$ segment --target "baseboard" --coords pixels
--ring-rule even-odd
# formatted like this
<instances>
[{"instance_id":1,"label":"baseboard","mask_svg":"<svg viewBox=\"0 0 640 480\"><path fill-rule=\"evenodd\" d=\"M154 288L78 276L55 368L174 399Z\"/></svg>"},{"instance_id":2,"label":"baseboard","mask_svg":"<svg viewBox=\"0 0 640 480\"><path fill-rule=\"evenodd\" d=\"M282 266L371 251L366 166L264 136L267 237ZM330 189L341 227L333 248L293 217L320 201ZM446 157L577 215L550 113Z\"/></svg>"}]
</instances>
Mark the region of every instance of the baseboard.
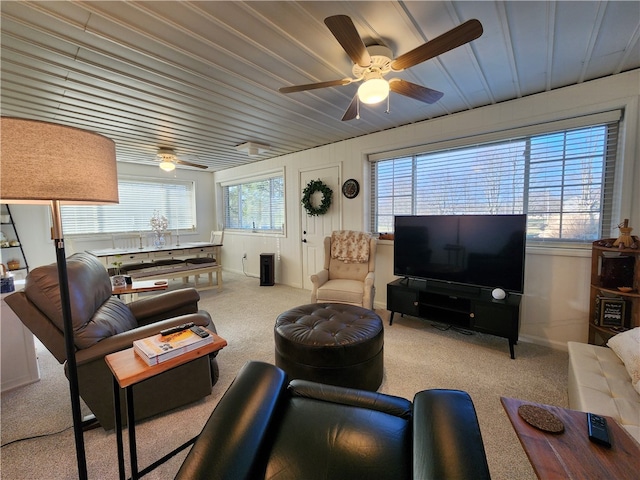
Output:
<instances>
[{"instance_id":1,"label":"baseboard","mask_svg":"<svg viewBox=\"0 0 640 480\"><path fill-rule=\"evenodd\" d=\"M243 275L251 278L255 278L259 279L259 275L250 273L235 269L223 267L223 272L227 271L234 274Z\"/></svg>"},{"instance_id":2,"label":"baseboard","mask_svg":"<svg viewBox=\"0 0 640 480\"><path fill-rule=\"evenodd\" d=\"M535 344L552 348L556 350L564 351L568 350L566 342L556 341L551 340L541 337L519 334L519 342L523 342Z\"/></svg>"},{"instance_id":3,"label":"baseboard","mask_svg":"<svg viewBox=\"0 0 640 480\"><path fill-rule=\"evenodd\" d=\"M524 342L548 347L556 350L563 351L567 351L567 342L549 340L549 339L541 337L520 334L518 340L520 342ZM382 304L374 302L374 309L379 310L386 311L386 304Z\"/></svg>"}]
</instances>

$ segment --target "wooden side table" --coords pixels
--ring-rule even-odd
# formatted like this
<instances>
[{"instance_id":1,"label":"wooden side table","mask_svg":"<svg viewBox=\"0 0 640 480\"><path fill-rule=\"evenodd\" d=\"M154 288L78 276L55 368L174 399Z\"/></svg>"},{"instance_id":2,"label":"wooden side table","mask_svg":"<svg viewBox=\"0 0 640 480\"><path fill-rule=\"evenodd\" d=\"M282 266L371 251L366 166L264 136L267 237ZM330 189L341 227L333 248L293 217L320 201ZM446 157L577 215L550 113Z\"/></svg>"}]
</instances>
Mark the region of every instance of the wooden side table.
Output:
<instances>
[{"instance_id":1,"label":"wooden side table","mask_svg":"<svg viewBox=\"0 0 640 480\"><path fill-rule=\"evenodd\" d=\"M119 479L124 480L125 478L122 415L120 400L120 389L125 389L125 394L127 405L127 420L131 469L131 479L139 478L155 468L194 442L195 438L178 447L157 461L138 472L135 430L135 421L133 391L133 386L138 383L174 368L219 350L226 346L227 341L207 329L214 338L214 342L197 349L178 356L157 365L149 366L131 348L107 355L104 359L114 376L114 400L116 435L118 455Z\"/></svg>"},{"instance_id":2,"label":"wooden side table","mask_svg":"<svg viewBox=\"0 0 640 480\"><path fill-rule=\"evenodd\" d=\"M537 476L541 479L616 479L637 478L640 462L640 445L611 417L606 417L612 447L608 448L595 444L589 440L587 426L587 413L510 398L501 397L502 404ZM564 432L557 434L544 432L530 425L519 416L518 407L523 404L540 406L556 415L564 423Z\"/></svg>"},{"instance_id":3,"label":"wooden side table","mask_svg":"<svg viewBox=\"0 0 640 480\"><path fill-rule=\"evenodd\" d=\"M121 295L131 295L132 300L136 298L138 293L155 291L168 290L168 279L161 279L159 280L133 280L131 284L127 284L124 286L112 287L112 295L117 295L119 299Z\"/></svg>"}]
</instances>

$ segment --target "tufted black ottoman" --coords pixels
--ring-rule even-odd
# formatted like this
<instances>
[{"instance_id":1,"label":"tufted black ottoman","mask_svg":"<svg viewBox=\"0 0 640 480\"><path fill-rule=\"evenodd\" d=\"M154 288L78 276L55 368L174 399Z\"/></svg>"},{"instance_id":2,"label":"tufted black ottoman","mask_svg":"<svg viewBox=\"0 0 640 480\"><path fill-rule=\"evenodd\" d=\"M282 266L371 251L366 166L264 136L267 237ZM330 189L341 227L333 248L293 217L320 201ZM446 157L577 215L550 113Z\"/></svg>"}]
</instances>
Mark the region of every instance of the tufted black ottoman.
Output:
<instances>
[{"instance_id":1,"label":"tufted black ottoman","mask_svg":"<svg viewBox=\"0 0 640 480\"><path fill-rule=\"evenodd\" d=\"M384 333L382 320L374 311L352 305L316 303L297 307L284 312L277 317L274 331L276 365L286 371L291 379L298 378L328 384L376 391L383 379L383 353Z\"/></svg>"}]
</instances>

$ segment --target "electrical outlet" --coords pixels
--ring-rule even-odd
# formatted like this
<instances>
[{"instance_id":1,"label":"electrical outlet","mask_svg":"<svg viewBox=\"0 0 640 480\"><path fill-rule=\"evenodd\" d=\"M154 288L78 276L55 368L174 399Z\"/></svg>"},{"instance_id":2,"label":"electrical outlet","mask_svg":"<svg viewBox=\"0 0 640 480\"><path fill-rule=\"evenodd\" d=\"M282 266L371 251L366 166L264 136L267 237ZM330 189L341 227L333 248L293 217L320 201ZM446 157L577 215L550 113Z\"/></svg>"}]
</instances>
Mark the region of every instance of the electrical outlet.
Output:
<instances>
[{"instance_id":1,"label":"electrical outlet","mask_svg":"<svg viewBox=\"0 0 640 480\"><path fill-rule=\"evenodd\" d=\"M246 259L247 257L247 253L243 253L243 257L241 258Z\"/></svg>"}]
</instances>

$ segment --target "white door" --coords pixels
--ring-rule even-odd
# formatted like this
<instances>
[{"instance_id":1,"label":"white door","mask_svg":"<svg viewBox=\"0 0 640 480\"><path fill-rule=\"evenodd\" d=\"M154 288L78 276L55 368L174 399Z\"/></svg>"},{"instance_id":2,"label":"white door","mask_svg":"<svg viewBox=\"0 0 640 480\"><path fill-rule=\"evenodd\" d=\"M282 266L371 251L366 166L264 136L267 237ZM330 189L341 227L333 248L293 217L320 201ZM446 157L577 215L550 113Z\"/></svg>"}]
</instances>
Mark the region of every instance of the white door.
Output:
<instances>
[{"instance_id":1,"label":"white door","mask_svg":"<svg viewBox=\"0 0 640 480\"><path fill-rule=\"evenodd\" d=\"M302 262L303 288L311 290L312 286L310 276L321 270L324 265L324 238L331 235L331 231L341 229L341 209L340 168L337 166L301 171L299 175L300 181L299 198L302 198L302 192L310 181L319 179L333 191L331 206L326 214L317 216L309 216L301 205L301 238L303 243L302 254ZM312 196L312 205L319 206L322 200L322 194L318 192Z\"/></svg>"}]
</instances>

